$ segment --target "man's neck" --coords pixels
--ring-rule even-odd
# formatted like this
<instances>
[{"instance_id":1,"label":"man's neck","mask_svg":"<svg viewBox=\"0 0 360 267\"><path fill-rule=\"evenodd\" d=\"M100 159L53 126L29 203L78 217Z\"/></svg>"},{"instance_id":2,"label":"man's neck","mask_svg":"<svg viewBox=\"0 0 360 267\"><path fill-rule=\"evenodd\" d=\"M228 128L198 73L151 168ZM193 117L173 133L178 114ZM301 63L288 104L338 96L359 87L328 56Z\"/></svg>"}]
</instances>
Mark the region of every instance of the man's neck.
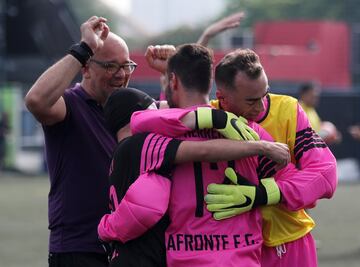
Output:
<instances>
[{"instance_id":1,"label":"man's neck","mask_svg":"<svg viewBox=\"0 0 360 267\"><path fill-rule=\"evenodd\" d=\"M187 95L180 99L179 103L179 107L181 108L192 107L190 106L200 105L204 105L209 104L209 96L206 94L200 94L192 93L188 93Z\"/></svg>"},{"instance_id":2,"label":"man's neck","mask_svg":"<svg viewBox=\"0 0 360 267\"><path fill-rule=\"evenodd\" d=\"M130 124L128 124L126 125L119 130L116 135L118 143L124 139L132 135L131 131Z\"/></svg>"},{"instance_id":3,"label":"man's neck","mask_svg":"<svg viewBox=\"0 0 360 267\"><path fill-rule=\"evenodd\" d=\"M106 99L104 99L94 90L92 88L89 83L85 82L84 83L84 79L80 84L81 86L86 92L89 96L99 104L104 105Z\"/></svg>"}]
</instances>

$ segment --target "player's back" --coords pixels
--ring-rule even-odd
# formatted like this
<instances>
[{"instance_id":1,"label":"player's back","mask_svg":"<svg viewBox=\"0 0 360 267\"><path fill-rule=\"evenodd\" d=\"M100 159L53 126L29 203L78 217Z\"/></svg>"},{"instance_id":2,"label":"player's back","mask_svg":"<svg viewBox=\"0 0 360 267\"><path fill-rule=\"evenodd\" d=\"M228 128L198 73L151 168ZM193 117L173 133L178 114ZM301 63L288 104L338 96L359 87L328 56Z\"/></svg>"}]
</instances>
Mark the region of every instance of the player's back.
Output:
<instances>
[{"instance_id":1,"label":"player's back","mask_svg":"<svg viewBox=\"0 0 360 267\"><path fill-rule=\"evenodd\" d=\"M113 211L124 196L130 186L137 179L141 172L141 166L144 162L151 164L150 160L146 161L149 157L144 156L144 151L156 153L154 146L153 150L149 149L151 140L161 137L154 134L142 133L134 135L123 140L116 148L111 168L110 181L110 186L115 190L110 190L111 205L113 206ZM169 219L166 214L154 226L139 237L124 243L117 241L113 242L115 251L112 261L110 266L166 266L164 244L164 232L169 223Z\"/></svg>"},{"instance_id":2,"label":"player's back","mask_svg":"<svg viewBox=\"0 0 360 267\"><path fill-rule=\"evenodd\" d=\"M224 183L224 172L229 162L207 163L194 162L178 165L173 173L171 197L169 207L170 225L166 232L167 260L168 266L232 266L241 262L243 266L260 266L260 250L262 243L261 229L262 221L260 213L258 209L221 221L214 220L211 213L207 211L203 201L209 183ZM235 170L253 183L258 184L258 177L256 169L258 162L257 156L235 161ZM194 131L180 138L187 140L203 140L219 138L219 134L210 130L204 131Z\"/></svg>"}]
</instances>

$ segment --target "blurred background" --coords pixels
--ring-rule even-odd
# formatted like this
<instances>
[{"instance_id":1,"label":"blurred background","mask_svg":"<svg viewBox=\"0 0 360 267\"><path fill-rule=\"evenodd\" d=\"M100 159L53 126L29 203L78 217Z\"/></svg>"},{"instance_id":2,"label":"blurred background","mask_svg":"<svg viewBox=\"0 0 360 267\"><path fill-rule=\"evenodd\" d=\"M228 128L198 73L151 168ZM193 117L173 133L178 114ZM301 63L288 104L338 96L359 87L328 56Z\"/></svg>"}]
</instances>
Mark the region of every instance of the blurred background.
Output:
<instances>
[{"instance_id":1,"label":"blurred background","mask_svg":"<svg viewBox=\"0 0 360 267\"><path fill-rule=\"evenodd\" d=\"M233 49L241 47L251 48L258 53L268 75L271 92L288 94L298 98L300 86L306 82L315 83L321 90L319 102L316 108L322 120L333 122L342 139L328 144L338 160L340 186L333 200L320 202L312 214L319 224L314 233L318 239L320 266L356 266L360 266L360 235L357 229L359 225L360 209L356 202L356 195L360 194L359 180L360 140L351 134L350 126L360 125L360 0L271 0L151 0L0 0L0 136L4 154L0 164L0 266L46 266L47 248L47 201L48 183L44 158L42 129L24 106L23 97L41 73L66 54L67 49L80 39L79 25L93 15L106 17L111 30L124 38L129 45L131 57L139 66L132 76L130 86L142 89L157 99L160 93L159 74L148 68L143 56L147 46L151 44L179 44L197 41L202 32L210 23L235 12L243 11L247 14L238 28L224 32L211 40L209 47L213 48L217 60Z\"/></svg>"}]
</instances>

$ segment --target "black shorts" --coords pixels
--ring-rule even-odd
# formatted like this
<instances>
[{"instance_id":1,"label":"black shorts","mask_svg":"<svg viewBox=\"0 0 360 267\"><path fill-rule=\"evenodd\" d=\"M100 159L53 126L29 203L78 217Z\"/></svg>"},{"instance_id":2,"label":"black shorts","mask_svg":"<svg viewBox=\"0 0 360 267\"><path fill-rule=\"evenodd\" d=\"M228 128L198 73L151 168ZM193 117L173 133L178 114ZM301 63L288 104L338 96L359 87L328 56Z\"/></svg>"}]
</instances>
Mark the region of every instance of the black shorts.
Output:
<instances>
[{"instance_id":1,"label":"black shorts","mask_svg":"<svg viewBox=\"0 0 360 267\"><path fill-rule=\"evenodd\" d=\"M50 267L108 267L108 260L105 254L96 253L76 252L72 252L70 253L49 253L48 262Z\"/></svg>"}]
</instances>

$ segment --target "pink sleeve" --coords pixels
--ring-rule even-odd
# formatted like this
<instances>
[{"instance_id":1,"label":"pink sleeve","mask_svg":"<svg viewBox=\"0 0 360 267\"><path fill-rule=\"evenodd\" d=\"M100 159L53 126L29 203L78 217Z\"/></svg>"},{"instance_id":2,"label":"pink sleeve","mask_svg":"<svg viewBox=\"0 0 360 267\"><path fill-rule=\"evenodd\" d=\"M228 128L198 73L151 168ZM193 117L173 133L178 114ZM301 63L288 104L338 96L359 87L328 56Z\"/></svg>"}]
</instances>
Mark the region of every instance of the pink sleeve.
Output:
<instances>
[{"instance_id":1,"label":"pink sleeve","mask_svg":"<svg viewBox=\"0 0 360 267\"><path fill-rule=\"evenodd\" d=\"M98 226L98 232L100 239L106 242L114 240L120 241L124 243L140 236L157 223L167 211L169 200L171 184L170 180L159 175L153 172L140 175L136 181L130 186L125 196L118 205L113 213L104 215L101 220Z\"/></svg>"},{"instance_id":2,"label":"pink sleeve","mask_svg":"<svg viewBox=\"0 0 360 267\"><path fill-rule=\"evenodd\" d=\"M298 104L297 129L294 152L295 157L299 171L293 165L279 172L275 177L280 177L277 181L284 198L284 203L289 209L294 210L309 207L313 207L318 199L325 198L331 198L335 191L337 184L337 178L336 159L324 142L312 129L305 113Z\"/></svg>"},{"instance_id":3,"label":"pink sleeve","mask_svg":"<svg viewBox=\"0 0 360 267\"><path fill-rule=\"evenodd\" d=\"M258 124L252 121L251 120L248 124L254 131L258 133L260 140L267 141L275 142L272 136L262 127Z\"/></svg>"},{"instance_id":4,"label":"pink sleeve","mask_svg":"<svg viewBox=\"0 0 360 267\"><path fill-rule=\"evenodd\" d=\"M181 118L191 111L191 109L186 109L170 108L172 109L150 110L140 111L136 112L132 115L130 124L132 133L134 134L144 132L151 132L164 135L173 137L182 135L192 130L188 128L181 122Z\"/></svg>"},{"instance_id":5,"label":"pink sleeve","mask_svg":"<svg viewBox=\"0 0 360 267\"><path fill-rule=\"evenodd\" d=\"M155 171L162 174L167 177L171 175L174 164L177 151L179 146L182 141L168 137L153 133L149 133L145 139L142 148L141 152L140 171L140 175L146 172Z\"/></svg>"},{"instance_id":6,"label":"pink sleeve","mask_svg":"<svg viewBox=\"0 0 360 267\"><path fill-rule=\"evenodd\" d=\"M336 176L336 166L326 167L326 163L312 166L303 170L299 170L292 164L290 164L285 168L277 172L275 176L276 181L282 193L283 199L282 203L290 210L297 210L305 208L310 208L315 206L317 200L323 198L330 198L333 193L332 187L324 177L325 176ZM316 171L322 169L321 173L317 174Z\"/></svg>"}]
</instances>

